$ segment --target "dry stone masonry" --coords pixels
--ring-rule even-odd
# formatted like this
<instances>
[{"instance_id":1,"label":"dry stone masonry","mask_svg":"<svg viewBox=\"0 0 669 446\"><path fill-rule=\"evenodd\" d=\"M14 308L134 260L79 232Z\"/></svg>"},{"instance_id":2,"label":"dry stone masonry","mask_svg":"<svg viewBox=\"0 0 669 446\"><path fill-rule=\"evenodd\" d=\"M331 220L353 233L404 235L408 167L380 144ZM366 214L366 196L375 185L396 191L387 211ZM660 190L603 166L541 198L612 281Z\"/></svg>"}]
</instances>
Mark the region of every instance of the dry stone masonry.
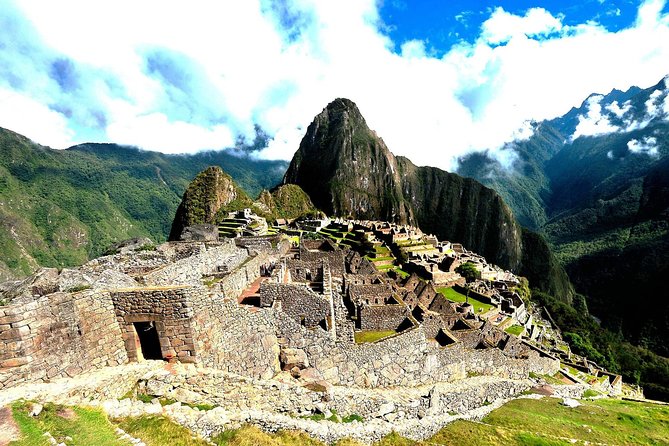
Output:
<instances>
[{"instance_id":1,"label":"dry stone masonry","mask_svg":"<svg viewBox=\"0 0 669 446\"><path fill-rule=\"evenodd\" d=\"M316 382L364 387L413 386L460 379L474 373L517 379L532 373L555 373L560 365L555 359L523 346L508 334L474 320L464 322L433 288L413 277L402 284L381 275L362 276L350 273L349 256L330 242L305 241L296 252L287 253L288 245L254 240L249 246L228 240L224 242L170 242L153 251L123 252L91 261L78 270L52 271L14 289L18 297L2 310L0 338L3 344L1 382L3 387L30 380L37 381L62 376L72 376L87 370L146 358L195 363L265 380L281 371L281 349L297 349L307 356L309 367L299 373ZM354 331L359 330L395 330L397 335L372 343L355 344ZM239 305L238 296L255 283L259 306ZM93 288L71 292L60 291L78 282L104 284L107 289ZM439 333L453 342L445 346L438 340ZM456 330L459 321L467 330Z\"/></svg>"},{"instance_id":2,"label":"dry stone masonry","mask_svg":"<svg viewBox=\"0 0 669 446\"><path fill-rule=\"evenodd\" d=\"M556 374L561 362L548 352L503 331L489 319L482 318L465 305L450 302L429 282L415 274L405 279L381 273L357 253L342 250L329 241L311 240L294 247L285 238L253 238L221 241L168 242L148 251L131 245L72 270L45 269L27 280L0 285L0 295L8 304L0 307L0 394L26 384L75 377L111 366L145 364L151 373L133 381L141 392L192 403L207 402L234 412L235 423L251 420L269 430L290 425L268 413L296 416L333 410L342 415L353 414L388 423L406 421L408 432L421 420L436 416L445 423L444 412L464 413L486 404L510 398L531 386L528 376ZM517 316L523 304L509 297L506 308ZM415 234L387 231L397 241L409 240ZM380 334L373 342L355 342L361 335ZM342 436L328 433L320 438L331 441ZM124 406L111 404L107 409L121 411ZM439 423L432 423L423 432L432 432ZM219 430L235 425L221 422ZM494 296L510 296L500 289Z\"/></svg>"}]
</instances>

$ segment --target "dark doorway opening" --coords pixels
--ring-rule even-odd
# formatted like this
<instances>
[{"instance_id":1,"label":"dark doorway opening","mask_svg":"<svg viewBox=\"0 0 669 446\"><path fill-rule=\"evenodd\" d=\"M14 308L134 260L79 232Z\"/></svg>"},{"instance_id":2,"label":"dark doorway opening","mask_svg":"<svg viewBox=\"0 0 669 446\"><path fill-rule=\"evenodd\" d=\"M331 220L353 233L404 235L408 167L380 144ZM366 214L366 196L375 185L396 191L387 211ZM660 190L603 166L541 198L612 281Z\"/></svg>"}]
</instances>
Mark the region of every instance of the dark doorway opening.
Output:
<instances>
[{"instance_id":1,"label":"dark doorway opening","mask_svg":"<svg viewBox=\"0 0 669 446\"><path fill-rule=\"evenodd\" d=\"M440 329L435 338L436 341L443 347L450 345L455 343L455 341L451 336L447 335L444 331Z\"/></svg>"},{"instance_id":2,"label":"dark doorway opening","mask_svg":"<svg viewBox=\"0 0 669 446\"><path fill-rule=\"evenodd\" d=\"M140 341L142 356L146 359L163 359L159 338L154 322L134 322L134 326Z\"/></svg>"},{"instance_id":3,"label":"dark doorway opening","mask_svg":"<svg viewBox=\"0 0 669 446\"><path fill-rule=\"evenodd\" d=\"M240 304L253 306L257 307L261 307L260 300L260 295L255 294L257 295L253 295L245 297L241 300Z\"/></svg>"}]
</instances>

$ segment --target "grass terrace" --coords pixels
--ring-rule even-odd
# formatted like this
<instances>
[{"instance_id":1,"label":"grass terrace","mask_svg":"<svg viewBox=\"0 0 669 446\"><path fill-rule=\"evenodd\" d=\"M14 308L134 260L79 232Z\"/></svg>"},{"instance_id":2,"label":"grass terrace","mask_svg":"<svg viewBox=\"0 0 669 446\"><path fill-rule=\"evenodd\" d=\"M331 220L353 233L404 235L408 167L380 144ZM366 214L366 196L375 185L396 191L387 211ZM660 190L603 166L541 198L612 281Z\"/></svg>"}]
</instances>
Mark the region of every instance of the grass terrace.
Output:
<instances>
[{"instance_id":1,"label":"grass terrace","mask_svg":"<svg viewBox=\"0 0 669 446\"><path fill-rule=\"evenodd\" d=\"M520 325L515 324L510 326L505 329L505 332L516 336L520 336L520 334L524 332L525 328L524 327Z\"/></svg>"},{"instance_id":2,"label":"grass terrace","mask_svg":"<svg viewBox=\"0 0 669 446\"><path fill-rule=\"evenodd\" d=\"M356 331L354 334L355 341L357 344L368 343L374 342L379 340L396 334L395 330L376 331L370 330L363 331Z\"/></svg>"},{"instance_id":3,"label":"grass terrace","mask_svg":"<svg viewBox=\"0 0 669 446\"><path fill-rule=\"evenodd\" d=\"M449 300L453 302L460 303L466 302L466 296L458 292L452 288L442 287L436 289ZM487 312L494 308L494 306L480 301L470 296L469 299L469 303L473 306L475 313L482 314Z\"/></svg>"},{"instance_id":4,"label":"grass terrace","mask_svg":"<svg viewBox=\"0 0 669 446\"><path fill-rule=\"evenodd\" d=\"M382 271L383 272L391 270L395 268L395 265L389 264L385 264L387 265L375 265L375 267L378 271Z\"/></svg>"},{"instance_id":5,"label":"grass terrace","mask_svg":"<svg viewBox=\"0 0 669 446\"><path fill-rule=\"evenodd\" d=\"M395 266L391 268L389 268L395 271L399 276L400 278L405 279L409 277L411 275L399 267Z\"/></svg>"}]
</instances>

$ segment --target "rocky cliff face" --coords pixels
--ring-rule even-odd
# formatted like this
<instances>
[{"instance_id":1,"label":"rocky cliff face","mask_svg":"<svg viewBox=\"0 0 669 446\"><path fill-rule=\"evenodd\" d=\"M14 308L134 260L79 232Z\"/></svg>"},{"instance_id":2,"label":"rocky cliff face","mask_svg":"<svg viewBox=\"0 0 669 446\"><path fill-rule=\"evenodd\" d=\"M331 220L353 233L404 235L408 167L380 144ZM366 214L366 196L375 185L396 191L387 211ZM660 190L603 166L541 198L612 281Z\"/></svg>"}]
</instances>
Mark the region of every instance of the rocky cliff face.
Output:
<instances>
[{"instance_id":1,"label":"rocky cliff face","mask_svg":"<svg viewBox=\"0 0 669 446\"><path fill-rule=\"evenodd\" d=\"M217 213L224 207L236 200L251 202L244 192L238 189L231 177L223 172L220 167L214 166L203 170L189 185L184 194L176 213L170 233L169 240L178 240L184 228L196 224L215 223Z\"/></svg>"},{"instance_id":2,"label":"rocky cliff face","mask_svg":"<svg viewBox=\"0 0 669 446\"><path fill-rule=\"evenodd\" d=\"M349 216L360 218L376 219L406 223L415 223L413 213L404 198L396 159L382 140L369 129L355 104L348 99L337 99L319 114L310 125L284 177L284 184L297 184L309 195L315 206L330 215Z\"/></svg>"},{"instance_id":3,"label":"rocky cliff face","mask_svg":"<svg viewBox=\"0 0 669 446\"><path fill-rule=\"evenodd\" d=\"M494 263L527 276L532 283L569 301L572 291L565 273L553 260L552 255L542 238L522 229L513 216L512 212L497 193L476 181L432 167L417 167L406 158L394 156L379 137L369 128L355 104L348 99L336 99L319 114L310 125L284 177L284 184L296 183L310 196L315 206L332 215L416 224L426 232L433 233L442 239L463 243L466 247L481 254Z\"/></svg>"}]
</instances>

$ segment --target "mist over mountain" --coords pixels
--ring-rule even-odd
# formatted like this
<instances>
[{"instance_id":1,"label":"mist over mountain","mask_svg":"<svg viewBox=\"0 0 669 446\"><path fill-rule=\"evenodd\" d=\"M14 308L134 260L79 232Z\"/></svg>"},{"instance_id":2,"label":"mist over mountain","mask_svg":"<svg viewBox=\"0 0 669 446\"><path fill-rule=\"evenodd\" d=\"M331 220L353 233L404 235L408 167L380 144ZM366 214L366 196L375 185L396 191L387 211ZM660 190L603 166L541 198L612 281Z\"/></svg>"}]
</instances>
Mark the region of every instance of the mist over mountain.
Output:
<instances>
[{"instance_id":1,"label":"mist over mountain","mask_svg":"<svg viewBox=\"0 0 669 446\"><path fill-rule=\"evenodd\" d=\"M521 222L545 235L578 291L588 297L589 310L601 319L605 326L624 335L635 343L644 345L665 356L669 355L665 340L669 332L669 304L663 292L669 258L669 103L669 90L666 78L648 89L631 88L625 92L614 90L605 95L594 94L564 116L537 124L533 135L529 140L512 145L519 157L512 169L506 169L487 156L471 155L461 160L459 173L476 179L498 191L510 205ZM642 298L645 311L630 311L631 305Z\"/></svg>"}]
</instances>

